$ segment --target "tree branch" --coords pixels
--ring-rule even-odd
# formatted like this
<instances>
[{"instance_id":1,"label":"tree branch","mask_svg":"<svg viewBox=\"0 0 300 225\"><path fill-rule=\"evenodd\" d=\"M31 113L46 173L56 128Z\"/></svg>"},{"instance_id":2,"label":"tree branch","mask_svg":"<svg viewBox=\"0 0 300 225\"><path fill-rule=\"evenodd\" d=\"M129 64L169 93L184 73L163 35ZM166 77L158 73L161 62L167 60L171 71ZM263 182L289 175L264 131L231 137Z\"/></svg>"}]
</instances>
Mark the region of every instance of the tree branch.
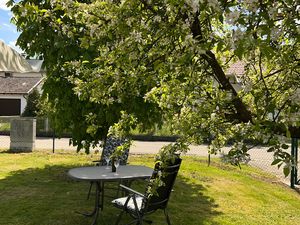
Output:
<instances>
[{"instance_id":1,"label":"tree branch","mask_svg":"<svg viewBox=\"0 0 300 225\"><path fill-rule=\"evenodd\" d=\"M213 71L215 75L215 77L220 84L222 89L223 89L232 93L234 97L233 96L232 102L235 108L236 112L236 119L242 122L247 122L252 121L252 117L251 113L239 97L236 91L233 87L230 82L227 78L222 68L216 58L213 52L209 51L206 51L206 53L201 55L210 66ZM199 18L199 12L196 12L195 15L194 20L191 26L191 29L194 39L200 41L203 39Z\"/></svg>"}]
</instances>

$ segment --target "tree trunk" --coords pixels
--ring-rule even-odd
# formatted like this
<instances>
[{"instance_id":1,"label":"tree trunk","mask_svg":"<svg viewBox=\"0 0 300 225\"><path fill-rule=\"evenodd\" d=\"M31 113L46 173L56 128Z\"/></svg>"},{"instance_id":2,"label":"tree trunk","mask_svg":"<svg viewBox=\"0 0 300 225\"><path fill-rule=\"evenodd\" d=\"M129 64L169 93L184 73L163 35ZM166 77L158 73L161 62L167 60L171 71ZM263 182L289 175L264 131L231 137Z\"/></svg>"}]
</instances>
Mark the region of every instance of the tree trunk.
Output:
<instances>
[{"instance_id":1,"label":"tree trunk","mask_svg":"<svg viewBox=\"0 0 300 225\"><path fill-rule=\"evenodd\" d=\"M251 113L247 108L247 107L238 96L236 91L233 87L229 80L226 76L222 68L216 58L213 52L209 51L206 51L206 54L201 54L201 57L208 63L212 70L215 75L215 80L216 78L221 87L220 88L226 91L231 92L233 96L232 101L236 111L235 119L241 122L247 122L252 121L252 117ZM199 12L197 12L195 16L194 20L191 26L191 30L193 35L193 38L199 41L200 42L204 41L203 40L201 29L200 22L198 18L199 14Z\"/></svg>"}]
</instances>

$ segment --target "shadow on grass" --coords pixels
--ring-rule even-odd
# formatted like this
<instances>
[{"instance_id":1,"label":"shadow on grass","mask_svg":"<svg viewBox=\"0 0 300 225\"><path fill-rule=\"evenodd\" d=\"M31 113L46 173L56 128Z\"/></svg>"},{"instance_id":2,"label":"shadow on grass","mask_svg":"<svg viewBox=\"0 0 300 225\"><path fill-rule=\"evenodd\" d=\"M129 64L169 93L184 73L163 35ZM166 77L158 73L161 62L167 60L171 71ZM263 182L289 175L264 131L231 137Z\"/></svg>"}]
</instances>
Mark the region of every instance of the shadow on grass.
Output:
<instances>
[{"instance_id":1,"label":"shadow on grass","mask_svg":"<svg viewBox=\"0 0 300 225\"><path fill-rule=\"evenodd\" d=\"M14 154L16 152L13 152L8 149L0 149L0 154L10 154L10 153Z\"/></svg>"},{"instance_id":2,"label":"shadow on grass","mask_svg":"<svg viewBox=\"0 0 300 225\"><path fill-rule=\"evenodd\" d=\"M92 210L93 206L93 198L86 200L89 184L88 182L78 182L71 179L67 176L67 171L75 166L46 166L42 169L34 168L12 172L6 177L0 181L0 224L11 225L35 225L39 224L46 225L69 225L73 224L80 225L85 225L90 223L91 219L87 218L75 213L75 211L83 211ZM211 222L213 217L219 214L217 211L217 206L212 198L203 195L204 188L202 185L194 184L183 176L179 176L176 181L175 187L175 191L172 193L168 208L169 213L173 225L184 225L218 224ZM110 199L105 199L105 209L100 215L100 220L98 224L104 224L109 225L114 224L116 217L120 211L110 205ZM161 225L166 224L163 212L159 211L149 216L155 225ZM138 181L133 183L133 188L142 190L146 182Z\"/></svg>"},{"instance_id":3,"label":"shadow on grass","mask_svg":"<svg viewBox=\"0 0 300 225\"><path fill-rule=\"evenodd\" d=\"M34 152L32 151L17 150L12 150L5 148L1 149L0 150L0 154L21 154L19 153L26 154L31 154Z\"/></svg>"}]
</instances>

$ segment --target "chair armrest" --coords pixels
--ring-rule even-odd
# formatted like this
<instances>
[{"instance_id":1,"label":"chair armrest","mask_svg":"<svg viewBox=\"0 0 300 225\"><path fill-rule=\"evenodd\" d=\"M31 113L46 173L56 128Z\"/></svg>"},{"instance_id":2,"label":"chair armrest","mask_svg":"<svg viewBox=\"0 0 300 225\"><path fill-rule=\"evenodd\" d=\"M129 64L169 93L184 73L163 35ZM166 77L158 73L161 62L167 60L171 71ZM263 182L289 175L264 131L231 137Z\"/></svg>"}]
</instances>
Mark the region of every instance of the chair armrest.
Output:
<instances>
[{"instance_id":1,"label":"chair armrest","mask_svg":"<svg viewBox=\"0 0 300 225\"><path fill-rule=\"evenodd\" d=\"M145 198L147 197L143 194L128 187L121 184L120 183L120 187L126 190L127 190L127 191L140 196L144 198Z\"/></svg>"}]
</instances>

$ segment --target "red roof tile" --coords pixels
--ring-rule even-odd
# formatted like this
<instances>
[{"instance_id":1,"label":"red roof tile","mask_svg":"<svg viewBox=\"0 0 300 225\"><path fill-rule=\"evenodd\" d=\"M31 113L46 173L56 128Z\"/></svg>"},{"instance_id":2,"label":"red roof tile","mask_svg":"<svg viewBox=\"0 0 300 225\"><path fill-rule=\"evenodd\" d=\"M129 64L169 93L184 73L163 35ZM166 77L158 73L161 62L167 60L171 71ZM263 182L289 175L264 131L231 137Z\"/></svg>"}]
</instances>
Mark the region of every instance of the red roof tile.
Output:
<instances>
[{"instance_id":1,"label":"red roof tile","mask_svg":"<svg viewBox=\"0 0 300 225\"><path fill-rule=\"evenodd\" d=\"M245 71L244 66L245 68L245 64L243 62L239 61L236 62L232 64L231 65L226 72L227 76L228 75L230 74L239 76L244 75Z\"/></svg>"}]
</instances>

